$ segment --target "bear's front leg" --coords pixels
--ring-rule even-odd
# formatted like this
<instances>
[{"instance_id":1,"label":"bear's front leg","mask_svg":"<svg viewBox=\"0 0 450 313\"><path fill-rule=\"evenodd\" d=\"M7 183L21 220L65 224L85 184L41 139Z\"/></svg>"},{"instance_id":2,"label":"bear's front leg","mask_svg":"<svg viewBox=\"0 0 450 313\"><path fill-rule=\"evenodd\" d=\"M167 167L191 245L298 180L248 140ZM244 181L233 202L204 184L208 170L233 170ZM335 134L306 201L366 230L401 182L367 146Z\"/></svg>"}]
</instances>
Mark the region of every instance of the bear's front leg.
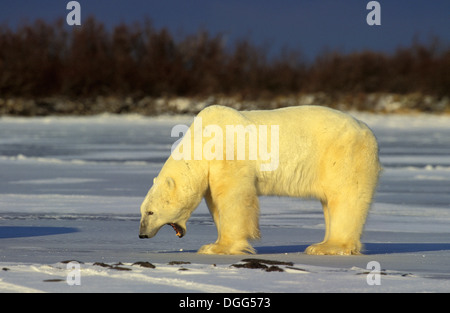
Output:
<instances>
[{"instance_id":1,"label":"bear's front leg","mask_svg":"<svg viewBox=\"0 0 450 313\"><path fill-rule=\"evenodd\" d=\"M214 219L218 232L218 238L215 243L209 244L204 246L199 249L198 253L203 254L254 254L255 251L247 240L254 239L259 239L259 205L255 187L250 185L246 187L242 183L238 186L227 186L227 188L211 188L209 193L205 197L209 209Z\"/></svg>"}]
</instances>

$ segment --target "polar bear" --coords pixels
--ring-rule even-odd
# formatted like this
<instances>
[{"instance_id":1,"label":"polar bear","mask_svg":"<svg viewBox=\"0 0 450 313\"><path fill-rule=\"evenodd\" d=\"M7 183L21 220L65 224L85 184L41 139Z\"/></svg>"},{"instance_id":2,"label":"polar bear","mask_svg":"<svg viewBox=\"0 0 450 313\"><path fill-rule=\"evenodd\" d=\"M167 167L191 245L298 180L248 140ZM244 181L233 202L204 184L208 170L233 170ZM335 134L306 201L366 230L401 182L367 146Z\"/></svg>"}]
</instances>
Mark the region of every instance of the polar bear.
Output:
<instances>
[{"instance_id":1,"label":"polar bear","mask_svg":"<svg viewBox=\"0 0 450 313\"><path fill-rule=\"evenodd\" d=\"M299 197L312 197L321 201L325 220L325 235L322 242L311 245L304 251L308 254L321 255L343 255L360 254L361 248L360 237L377 184L380 169L377 140L367 125L345 113L329 108L317 106L306 106L290 107L272 110L238 111L228 107L210 106L201 111L178 144L184 151L175 149L163 166L141 206L140 238L151 238L166 224L171 225L179 238L186 234L186 222L204 197L217 228L218 236L216 242L201 247L198 253L207 254L237 254L256 253L248 241L260 238L258 195L269 195ZM244 155L239 156L237 133L229 135L230 126L240 125L244 132L243 140L247 140ZM254 139L261 139L265 135L269 145L260 140L255 144ZM276 162L267 158L269 149ZM249 150L256 147L256 155ZM274 165L265 168L268 163Z\"/></svg>"}]
</instances>

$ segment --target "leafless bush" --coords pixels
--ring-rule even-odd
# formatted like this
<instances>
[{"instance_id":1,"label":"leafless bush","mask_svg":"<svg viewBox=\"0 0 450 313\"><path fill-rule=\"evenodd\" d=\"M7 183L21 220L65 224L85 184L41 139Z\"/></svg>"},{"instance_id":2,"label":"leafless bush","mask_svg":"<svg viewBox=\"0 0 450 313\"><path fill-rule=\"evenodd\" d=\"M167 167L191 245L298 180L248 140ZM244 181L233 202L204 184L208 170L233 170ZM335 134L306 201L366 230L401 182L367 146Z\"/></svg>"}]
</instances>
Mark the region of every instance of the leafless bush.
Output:
<instances>
[{"instance_id":1,"label":"leafless bush","mask_svg":"<svg viewBox=\"0 0 450 313\"><path fill-rule=\"evenodd\" d=\"M425 45L414 39L410 47L403 47L391 54L368 51L347 54L331 51L322 53L311 64L303 60L301 51L284 49L275 57L269 56L268 47L259 47L247 39L238 40L230 46L225 45L222 34L212 35L203 29L176 41L168 29L155 29L149 20L131 25L121 24L110 30L92 17L84 22L82 26L68 29L62 19L50 24L39 19L31 24L23 24L14 31L4 25L0 27L0 97L23 97L27 98L62 96L72 98L90 98L109 95L139 99L147 97L203 97L218 95L250 100L275 98L282 96L324 92L332 95L382 93L406 94L417 93L439 97L450 96L450 47L435 38Z\"/></svg>"}]
</instances>

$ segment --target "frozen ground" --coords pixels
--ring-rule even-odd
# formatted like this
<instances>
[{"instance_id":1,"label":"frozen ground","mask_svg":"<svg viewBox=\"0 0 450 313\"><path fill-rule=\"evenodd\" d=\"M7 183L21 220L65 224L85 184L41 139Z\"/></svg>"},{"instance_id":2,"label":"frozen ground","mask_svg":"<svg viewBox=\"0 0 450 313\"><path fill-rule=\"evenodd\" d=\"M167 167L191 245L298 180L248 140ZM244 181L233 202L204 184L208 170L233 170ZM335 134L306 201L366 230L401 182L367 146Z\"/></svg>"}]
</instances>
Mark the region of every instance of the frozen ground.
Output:
<instances>
[{"instance_id":1,"label":"frozen ground","mask_svg":"<svg viewBox=\"0 0 450 313\"><path fill-rule=\"evenodd\" d=\"M216 232L204 202L194 213L188 224L188 233L179 240L169 226L163 228L154 239L138 240L139 206L166 157L175 138L169 137L172 126L180 123L189 124L191 119L187 117L96 116L92 117L0 118L0 291L7 292L313 292L450 292L450 117L425 115L404 116L394 115L354 114L370 125L379 139L384 170L364 236L365 256L309 256L302 253L309 244L322 240L324 228L320 205L316 201L273 197L261 198L261 218L262 240L254 243L259 255L249 257L293 263L276 265L283 272L235 267L245 256L201 256L194 253L200 246L215 240ZM382 270L380 276L367 264L371 261L377 261ZM65 261L78 260L79 268L68 267ZM156 268L142 267L134 262L151 262ZM79 285L70 286L66 280L80 278ZM191 263L172 264L173 260Z\"/></svg>"}]
</instances>

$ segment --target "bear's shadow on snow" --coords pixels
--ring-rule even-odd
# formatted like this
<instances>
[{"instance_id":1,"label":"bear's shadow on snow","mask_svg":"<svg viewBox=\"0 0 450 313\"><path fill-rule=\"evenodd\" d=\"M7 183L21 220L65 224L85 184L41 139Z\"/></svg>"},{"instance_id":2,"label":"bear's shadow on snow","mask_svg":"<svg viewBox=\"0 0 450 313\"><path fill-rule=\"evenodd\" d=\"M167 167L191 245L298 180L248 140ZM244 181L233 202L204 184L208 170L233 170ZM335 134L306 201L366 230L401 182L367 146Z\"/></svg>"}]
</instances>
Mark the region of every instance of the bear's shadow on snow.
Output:
<instances>
[{"instance_id":1,"label":"bear's shadow on snow","mask_svg":"<svg viewBox=\"0 0 450 313\"><path fill-rule=\"evenodd\" d=\"M278 246L268 246L254 247L257 252L257 254L269 254L290 253L299 253L304 252L304 250L310 245L282 245Z\"/></svg>"},{"instance_id":2,"label":"bear's shadow on snow","mask_svg":"<svg viewBox=\"0 0 450 313\"><path fill-rule=\"evenodd\" d=\"M389 254L402 253L420 252L435 251L450 250L450 243L365 243L362 252L363 255ZM258 255L271 254L298 253L303 253L309 245L305 244L306 245L291 245L269 246L264 246L254 247ZM166 253L195 253L198 251L196 250L187 249L182 251L166 251Z\"/></svg>"},{"instance_id":3,"label":"bear's shadow on snow","mask_svg":"<svg viewBox=\"0 0 450 313\"><path fill-rule=\"evenodd\" d=\"M365 243L362 252L365 255L386 254L403 253L420 252L433 251L450 250L450 243ZM308 245L289 245L287 246L269 246L255 247L258 254L269 254L292 253L300 253L304 252Z\"/></svg>"},{"instance_id":4,"label":"bear's shadow on snow","mask_svg":"<svg viewBox=\"0 0 450 313\"><path fill-rule=\"evenodd\" d=\"M56 235L72 233L80 231L76 228L70 227L47 227L25 226L0 226L0 239L12 238L29 237L41 236Z\"/></svg>"},{"instance_id":5,"label":"bear's shadow on snow","mask_svg":"<svg viewBox=\"0 0 450 313\"><path fill-rule=\"evenodd\" d=\"M450 243L365 243L364 246L363 254L367 255L380 254L405 253L414 252L440 251L445 250L450 250Z\"/></svg>"}]
</instances>

